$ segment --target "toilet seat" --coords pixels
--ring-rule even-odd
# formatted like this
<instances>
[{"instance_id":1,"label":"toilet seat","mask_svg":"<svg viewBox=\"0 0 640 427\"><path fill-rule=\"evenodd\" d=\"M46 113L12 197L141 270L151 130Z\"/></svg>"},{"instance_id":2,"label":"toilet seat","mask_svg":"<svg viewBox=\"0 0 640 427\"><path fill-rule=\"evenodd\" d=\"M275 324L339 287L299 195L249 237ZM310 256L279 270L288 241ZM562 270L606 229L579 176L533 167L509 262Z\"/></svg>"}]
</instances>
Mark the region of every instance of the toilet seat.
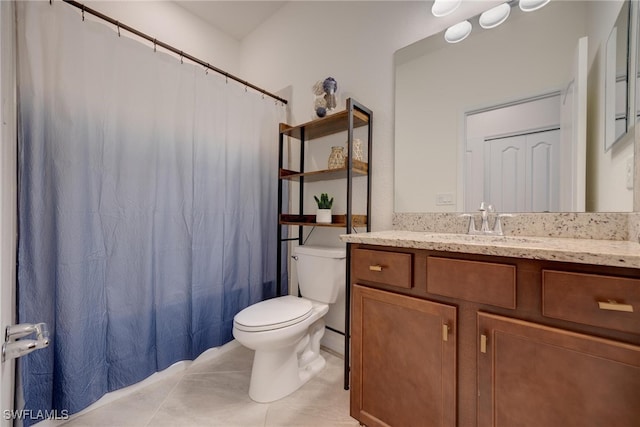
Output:
<instances>
[{"instance_id":1,"label":"toilet seat","mask_svg":"<svg viewBox=\"0 0 640 427\"><path fill-rule=\"evenodd\" d=\"M278 329L293 325L302 321L312 315L312 304L309 300L289 295L286 296L274 298L257 303L246 308L239 312L234 318L234 324L237 329L248 332L258 332Z\"/></svg>"}]
</instances>

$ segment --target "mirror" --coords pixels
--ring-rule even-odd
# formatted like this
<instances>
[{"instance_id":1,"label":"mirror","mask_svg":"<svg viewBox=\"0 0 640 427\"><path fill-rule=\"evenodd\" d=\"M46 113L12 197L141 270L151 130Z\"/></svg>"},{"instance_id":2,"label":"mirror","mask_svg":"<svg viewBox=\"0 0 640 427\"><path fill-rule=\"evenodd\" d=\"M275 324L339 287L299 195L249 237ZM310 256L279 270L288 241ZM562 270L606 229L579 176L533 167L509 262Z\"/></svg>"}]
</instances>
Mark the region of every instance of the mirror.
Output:
<instances>
[{"instance_id":1,"label":"mirror","mask_svg":"<svg viewBox=\"0 0 640 427\"><path fill-rule=\"evenodd\" d=\"M604 71L596 71L607 39L621 10L622 2L552 1L539 11L524 13L514 6L506 22L491 30L479 29L477 17L471 20L474 29L468 38L458 44L446 44L441 32L397 51L394 58L396 71L394 204L396 212L459 212L478 209L475 205L467 207L469 196L481 193L483 189L469 188L470 176L484 177L484 182L495 181L497 185L510 186L513 181L498 173L498 179L486 177L495 170L485 168L486 158L492 159L489 149L483 148L485 161L476 165L476 172L471 171L468 146L469 126L467 119L477 113L489 113L484 123L494 122L508 125L516 121L494 114L501 108L514 106L526 110L529 106L525 101L543 100L564 104L573 82L571 71L579 39L588 35L589 102L604 103L604 89L593 89L592 75L604 82ZM556 118L551 121L528 125L526 134L533 134L540 130L560 129L560 119ZM520 130L498 128L483 136L483 142L516 135ZM519 211L581 211L572 206L538 207L533 203ZM559 164L558 185L572 186L571 179L561 178L570 158L566 156L554 161ZM587 140L594 134L603 134L603 123L594 127L590 121ZM526 158L514 163L514 170L525 169L530 161ZM606 181L608 172L596 178L586 177L588 184L594 179ZM604 155L603 136L598 136L600 155ZM599 160L588 160L587 175L591 174L591 165ZM517 210L497 207L504 212ZM544 158L547 154L542 150L539 157ZM490 199L483 198L486 202L496 204ZM632 210L616 208L603 210Z\"/></svg>"},{"instance_id":2,"label":"mirror","mask_svg":"<svg viewBox=\"0 0 640 427\"><path fill-rule=\"evenodd\" d=\"M629 107L628 87L629 53L629 21L630 7L629 2L625 2L609 35L606 46L605 55L606 60L605 79L605 150L608 150L625 135L629 127L628 115Z\"/></svg>"}]
</instances>

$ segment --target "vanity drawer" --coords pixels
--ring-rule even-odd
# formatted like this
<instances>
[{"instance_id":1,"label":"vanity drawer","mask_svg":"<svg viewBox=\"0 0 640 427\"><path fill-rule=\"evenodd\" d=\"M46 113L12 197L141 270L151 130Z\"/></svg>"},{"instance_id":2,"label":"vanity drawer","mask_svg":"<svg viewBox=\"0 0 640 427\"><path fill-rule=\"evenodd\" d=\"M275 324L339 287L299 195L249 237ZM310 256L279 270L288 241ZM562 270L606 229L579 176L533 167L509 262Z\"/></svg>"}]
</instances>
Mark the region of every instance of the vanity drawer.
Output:
<instances>
[{"instance_id":1,"label":"vanity drawer","mask_svg":"<svg viewBox=\"0 0 640 427\"><path fill-rule=\"evenodd\" d=\"M513 265L428 256L427 261L427 291L431 293L460 299L468 301L512 309L516 309L516 267Z\"/></svg>"},{"instance_id":2,"label":"vanity drawer","mask_svg":"<svg viewBox=\"0 0 640 427\"><path fill-rule=\"evenodd\" d=\"M611 276L568 272L549 270L542 270L542 311L545 316L594 326L607 328L625 332L640 333L640 280Z\"/></svg>"},{"instance_id":3,"label":"vanity drawer","mask_svg":"<svg viewBox=\"0 0 640 427\"><path fill-rule=\"evenodd\" d=\"M412 254L395 252L363 249L354 249L352 253L352 269L353 279L357 279L381 283L402 288L411 288L413 284L412 277Z\"/></svg>"}]
</instances>

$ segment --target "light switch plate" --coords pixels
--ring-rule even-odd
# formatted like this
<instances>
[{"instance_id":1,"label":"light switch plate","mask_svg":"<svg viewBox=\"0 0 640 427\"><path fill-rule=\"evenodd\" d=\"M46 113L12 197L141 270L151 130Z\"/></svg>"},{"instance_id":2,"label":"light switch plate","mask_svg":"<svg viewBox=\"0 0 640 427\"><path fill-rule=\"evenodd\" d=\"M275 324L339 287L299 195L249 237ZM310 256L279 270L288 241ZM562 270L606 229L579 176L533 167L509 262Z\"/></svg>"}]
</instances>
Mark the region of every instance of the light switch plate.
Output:
<instances>
[{"instance_id":1,"label":"light switch plate","mask_svg":"<svg viewBox=\"0 0 640 427\"><path fill-rule=\"evenodd\" d=\"M445 205L452 205L454 204L453 195L452 193L437 193L436 196L436 205L440 206Z\"/></svg>"}]
</instances>

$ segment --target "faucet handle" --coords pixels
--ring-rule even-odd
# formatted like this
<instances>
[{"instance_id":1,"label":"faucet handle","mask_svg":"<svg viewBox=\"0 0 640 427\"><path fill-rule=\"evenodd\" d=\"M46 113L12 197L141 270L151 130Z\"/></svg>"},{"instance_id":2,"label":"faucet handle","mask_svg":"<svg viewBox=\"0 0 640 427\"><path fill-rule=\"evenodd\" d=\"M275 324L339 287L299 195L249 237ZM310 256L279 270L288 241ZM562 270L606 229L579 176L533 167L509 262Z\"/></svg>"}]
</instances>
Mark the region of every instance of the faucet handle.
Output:
<instances>
[{"instance_id":1,"label":"faucet handle","mask_svg":"<svg viewBox=\"0 0 640 427\"><path fill-rule=\"evenodd\" d=\"M493 233L497 235L502 236L504 235L504 231L503 231L501 222L501 218L506 217L512 217L515 215L504 213L506 214L497 214L495 220L493 229Z\"/></svg>"},{"instance_id":2,"label":"faucet handle","mask_svg":"<svg viewBox=\"0 0 640 427\"><path fill-rule=\"evenodd\" d=\"M476 229L475 224L474 215L469 213L465 213L458 216L461 217L465 217L469 218L468 228L467 232L468 234L472 234L476 233Z\"/></svg>"}]
</instances>

